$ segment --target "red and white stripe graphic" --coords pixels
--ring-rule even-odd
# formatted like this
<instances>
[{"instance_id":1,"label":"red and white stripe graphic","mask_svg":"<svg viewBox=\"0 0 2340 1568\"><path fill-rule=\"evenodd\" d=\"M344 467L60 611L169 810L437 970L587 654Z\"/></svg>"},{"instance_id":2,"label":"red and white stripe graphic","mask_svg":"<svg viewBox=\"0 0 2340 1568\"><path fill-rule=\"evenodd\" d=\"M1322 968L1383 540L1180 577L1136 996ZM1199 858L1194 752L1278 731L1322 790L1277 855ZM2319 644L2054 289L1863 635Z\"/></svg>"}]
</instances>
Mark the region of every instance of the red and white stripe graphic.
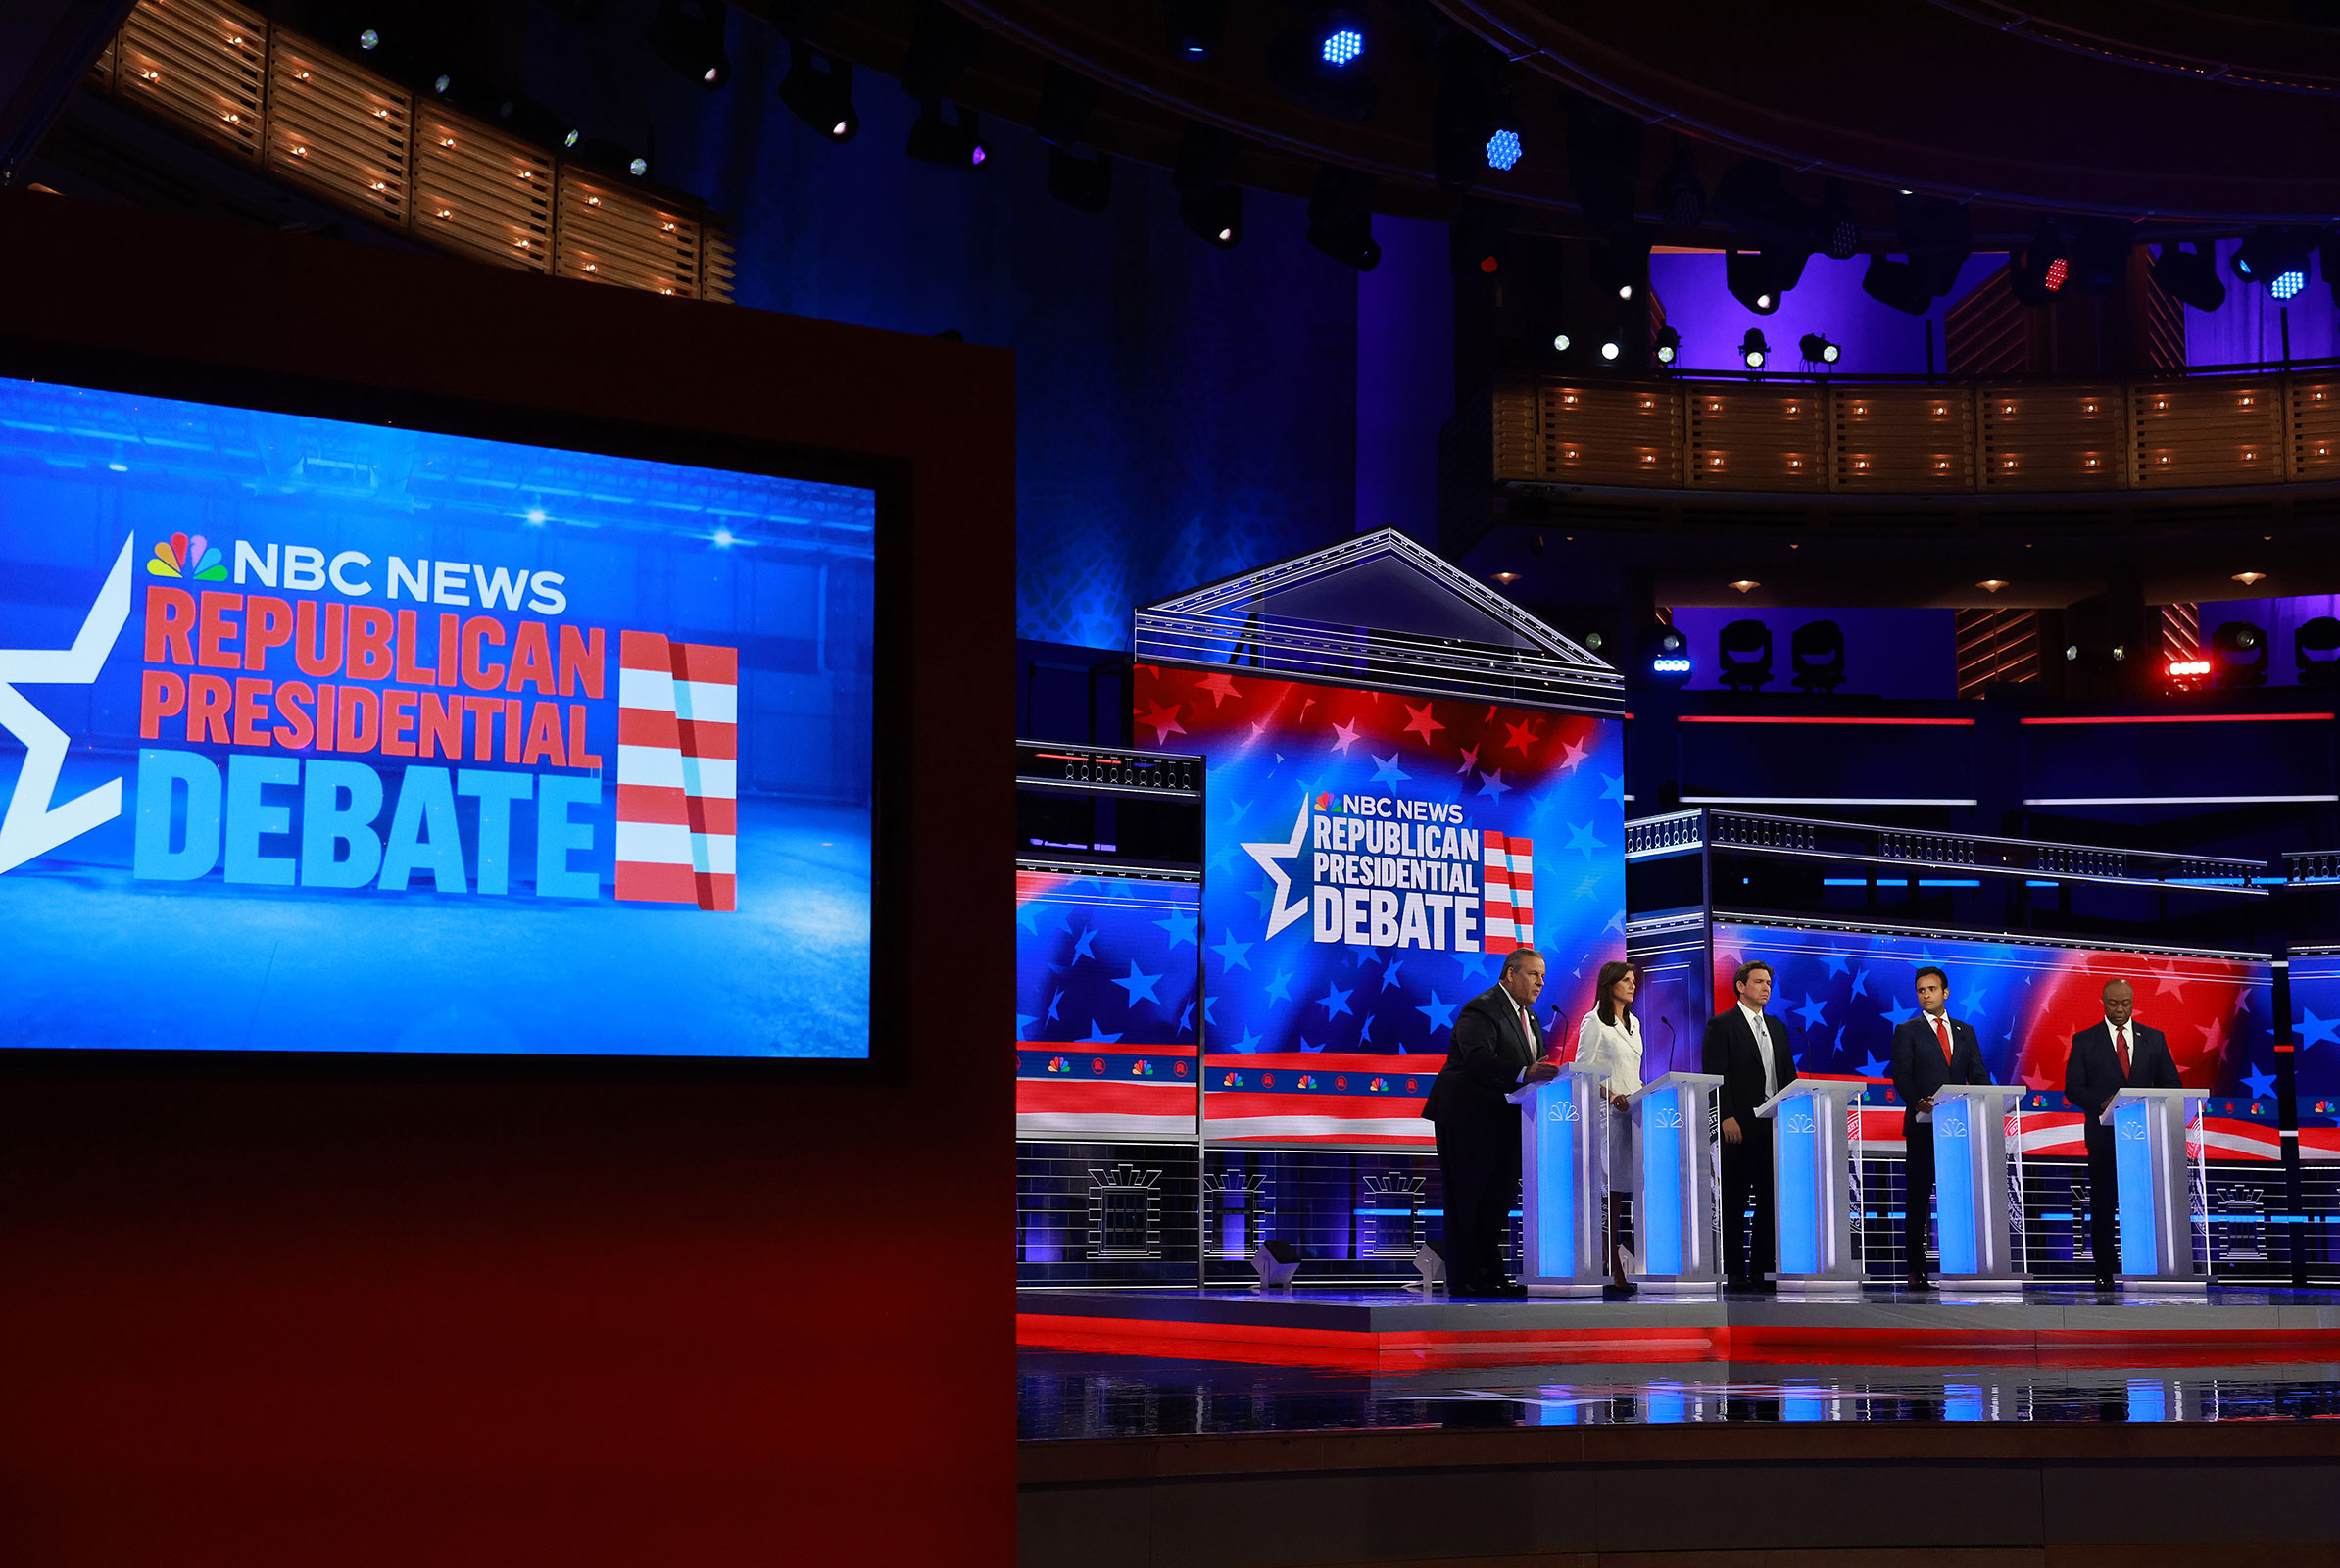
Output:
<instances>
[{"instance_id":1,"label":"red and white stripe graphic","mask_svg":"<svg viewBox=\"0 0 2340 1568\"><path fill-rule=\"evenodd\" d=\"M1482 948L1487 953L1509 953L1516 948L1533 947L1533 840L1488 830L1483 836L1484 882Z\"/></svg>"},{"instance_id":2,"label":"red and white stripe graphic","mask_svg":"<svg viewBox=\"0 0 2340 1568\"><path fill-rule=\"evenodd\" d=\"M671 642L663 634L630 631L621 633L617 783L615 897L623 901L695 903L705 910L736 908L736 784L738 683L737 649Z\"/></svg>"}]
</instances>

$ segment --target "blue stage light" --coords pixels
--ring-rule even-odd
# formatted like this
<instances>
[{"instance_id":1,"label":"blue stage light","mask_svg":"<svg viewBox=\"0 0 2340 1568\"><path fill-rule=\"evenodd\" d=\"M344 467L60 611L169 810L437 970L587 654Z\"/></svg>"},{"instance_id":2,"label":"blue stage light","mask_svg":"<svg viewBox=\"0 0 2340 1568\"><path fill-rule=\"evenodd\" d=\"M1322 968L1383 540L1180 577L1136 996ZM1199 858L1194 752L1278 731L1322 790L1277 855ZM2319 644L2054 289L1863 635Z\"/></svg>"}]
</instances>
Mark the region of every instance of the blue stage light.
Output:
<instances>
[{"instance_id":1,"label":"blue stage light","mask_svg":"<svg viewBox=\"0 0 2340 1568\"><path fill-rule=\"evenodd\" d=\"M2288 301L2306 287L2307 273L2303 269L2293 268L2280 272L2267 286L2269 294L2277 301Z\"/></svg>"},{"instance_id":2,"label":"blue stage light","mask_svg":"<svg viewBox=\"0 0 2340 1568\"><path fill-rule=\"evenodd\" d=\"M1651 667L1654 673L1663 674L1687 674L1691 667L1691 662L1686 658L1662 658L1652 659Z\"/></svg>"},{"instance_id":3,"label":"blue stage light","mask_svg":"<svg viewBox=\"0 0 2340 1568\"><path fill-rule=\"evenodd\" d=\"M1514 129L1504 128L1495 131L1486 144L1486 156L1489 168L1508 172L1523 157L1523 146L1519 135Z\"/></svg>"},{"instance_id":4,"label":"blue stage light","mask_svg":"<svg viewBox=\"0 0 2340 1568\"><path fill-rule=\"evenodd\" d=\"M1345 67L1360 57L1364 50L1365 40L1362 32L1353 26L1341 26L1325 35L1321 48L1321 58L1326 64L1337 68Z\"/></svg>"}]
</instances>

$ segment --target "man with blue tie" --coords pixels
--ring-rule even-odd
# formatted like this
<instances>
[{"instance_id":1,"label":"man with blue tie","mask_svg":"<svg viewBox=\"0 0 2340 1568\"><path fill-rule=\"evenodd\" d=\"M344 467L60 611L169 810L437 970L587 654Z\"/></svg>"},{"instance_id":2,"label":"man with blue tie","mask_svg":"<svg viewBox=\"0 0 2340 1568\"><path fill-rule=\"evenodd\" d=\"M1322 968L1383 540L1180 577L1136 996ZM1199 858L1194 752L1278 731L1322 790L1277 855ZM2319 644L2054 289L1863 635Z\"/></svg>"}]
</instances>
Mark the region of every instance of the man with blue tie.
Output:
<instances>
[{"instance_id":1,"label":"man with blue tie","mask_svg":"<svg viewBox=\"0 0 2340 1568\"><path fill-rule=\"evenodd\" d=\"M1947 1083L1980 1084L1989 1082L1974 1031L1968 1022L1947 1016L1948 981L1943 969L1929 965L1917 970L1915 989L1921 1011L1896 1027L1891 1042L1890 1077L1904 1107L1905 1144L1905 1238L1908 1287L1916 1292L1929 1289L1925 1262L1928 1218L1936 1181L1932 1121L1935 1093Z\"/></svg>"},{"instance_id":2,"label":"man with blue tie","mask_svg":"<svg viewBox=\"0 0 2340 1568\"><path fill-rule=\"evenodd\" d=\"M2117 1261L2118 1169L2114 1129L2101 1120L2115 1094L2127 1087L2171 1088L2183 1087L2163 1032L2133 1021L2133 989L2125 981L2114 980L2102 987L2103 1019L2073 1035L2064 1094L2082 1114L2088 1162L2091 1244L2097 1288L2106 1290L2114 1287Z\"/></svg>"},{"instance_id":3,"label":"man with blue tie","mask_svg":"<svg viewBox=\"0 0 2340 1568\"><path fill-rule=\"evenodd\" d=\"M1736 1003L1707 1022L1701 1045L1701 1071L1723 1078L1716 1095L1722 1144L1719 1152L1724 1272L1728 1289L1771 1291L1776 1250L1774 1121L1753 1112L1798 1075L1784 1023L1766 1012L1773 989L1773 967L1759 959L1740 963L1732 975ZM1752 1211L1752 1236L1746 1217Z\"/></svg>"}]
</instances>

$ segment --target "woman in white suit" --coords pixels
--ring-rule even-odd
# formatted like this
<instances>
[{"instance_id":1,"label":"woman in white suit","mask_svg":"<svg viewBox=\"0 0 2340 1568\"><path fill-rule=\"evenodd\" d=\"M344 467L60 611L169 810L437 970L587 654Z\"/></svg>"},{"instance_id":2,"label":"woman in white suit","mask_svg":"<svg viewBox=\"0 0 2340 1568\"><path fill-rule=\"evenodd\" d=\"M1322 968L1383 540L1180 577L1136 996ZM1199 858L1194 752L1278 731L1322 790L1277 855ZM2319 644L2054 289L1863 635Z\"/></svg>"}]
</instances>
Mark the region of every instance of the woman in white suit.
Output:
<instances>
[{"instance_id":1,"label":"woman in white suit","mask_svg":"<svg viewBox=\"0 0 2340 1568\"><path fill-rule=\"evenodd\" d=\"M1631 1186L1633 1135L1628 1096L1642 1088L1642 1036L1631 1008L1637 989L1637 972L1629 961L1609 961L1598 972L1595 1006L1585 1014L1579 1029L1575 1061L1602 1071L1601 1087L1609 1109L1602 1141L1603 1211L1613 1285L1629 1294L1635 1289L1627 1281L1620 1231L1620 1192Z\"/></svg>"}]
</instances>

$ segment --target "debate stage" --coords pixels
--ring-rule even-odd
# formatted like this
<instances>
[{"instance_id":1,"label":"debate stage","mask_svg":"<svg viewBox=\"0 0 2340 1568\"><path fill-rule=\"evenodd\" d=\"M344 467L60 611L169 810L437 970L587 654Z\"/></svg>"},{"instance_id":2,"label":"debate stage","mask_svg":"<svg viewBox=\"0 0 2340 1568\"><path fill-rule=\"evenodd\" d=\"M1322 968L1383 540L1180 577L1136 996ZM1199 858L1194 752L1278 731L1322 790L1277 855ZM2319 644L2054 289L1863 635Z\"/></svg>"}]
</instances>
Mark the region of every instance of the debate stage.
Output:
<instances>
[{"instance_id":1,"label":"debate stage","mask_svg":"<svg viewBox=\"0 0 2340 1568\"><path fill-rule=\"evenodd\" d=\"M1018 1342L1021 1347L1101 1354L1381 1372L1501 1364L1766 1362L1816 1365L2051 1364L2066 1365L2340 1362L2340 1293L2215 1284L2190 1299L2057 1285L2028 1287L2019 1298L1992 1299L1871 1287L1858 1298L1800 1299L1745 1293L1705 1300L1456 1300L1394 1288L1019 1290Z\"/></svg>"}]
</instances>

